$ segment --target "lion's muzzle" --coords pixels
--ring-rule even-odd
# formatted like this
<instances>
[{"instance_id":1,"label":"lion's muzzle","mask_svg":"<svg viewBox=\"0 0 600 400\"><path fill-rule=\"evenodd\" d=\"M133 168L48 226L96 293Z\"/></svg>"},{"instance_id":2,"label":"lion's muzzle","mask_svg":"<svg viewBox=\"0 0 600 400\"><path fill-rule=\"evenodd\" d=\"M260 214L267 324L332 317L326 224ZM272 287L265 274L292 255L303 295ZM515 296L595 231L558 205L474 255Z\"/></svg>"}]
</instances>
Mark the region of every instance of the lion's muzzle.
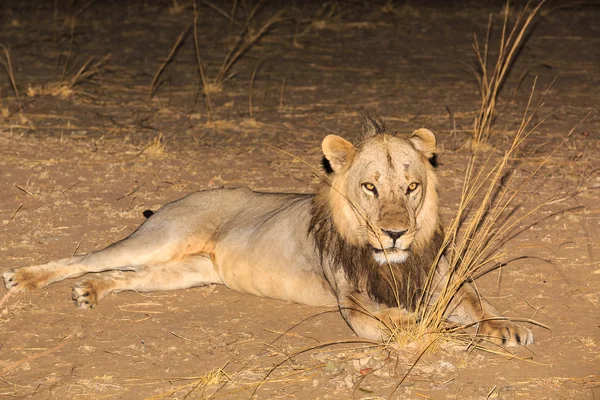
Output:
<instances>
[{"instance_id":1,"label":"lion's muzzle","mask_svg":"<svg viewBox=\"0 0 600 400\"><path fill-rule=\"evenodd\" d=\"M399 239L408 231L406 230L386 230L382 229L382 232L387 236L392 239L392 247L396 247L396 243L398 239Z\"/></svg>"},{"instance_id":2,"label":"lion's muzzle","mask_svg":"<svg viewBox=\"0 0 600 400\"><path fill-rule=\"evenodd\" d=\"M410 245L412 244L411 235L407 234L408 230L406 229L393 230L387 229L381 229L382 234L377 239L377 244L371 244L374 259L380 264L395 263L402 263L408 258Z\"/></svg>"}]
</instances>

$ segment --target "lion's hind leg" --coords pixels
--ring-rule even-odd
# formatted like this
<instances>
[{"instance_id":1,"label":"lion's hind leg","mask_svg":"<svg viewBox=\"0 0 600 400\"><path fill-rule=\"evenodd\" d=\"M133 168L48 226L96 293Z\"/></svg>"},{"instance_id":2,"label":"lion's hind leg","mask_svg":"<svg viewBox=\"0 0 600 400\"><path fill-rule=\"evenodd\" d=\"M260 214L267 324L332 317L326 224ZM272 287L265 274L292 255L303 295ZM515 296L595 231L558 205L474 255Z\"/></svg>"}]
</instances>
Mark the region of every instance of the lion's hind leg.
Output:
<instances>
[{"instance_id":1,"label":"lion's hind leg","mask_svg":"<svg viewBox=\"0 0 600 400\"><path fill-rule=\"evenodd\" d=\"M147 265L154 265L166 262L175 257L182 247L177 241L172 239L168 232L155 232L151 234L134 234L101 250L87 254L74 256L44 264L5 270L2 274L6 288L11 291L18 292L23 292L45 287L52 283L66 279L79 277L87 273L94 273L113 270L136 270Z\"/></svg>"},{"instance_id":2,"label":"lion's hind leg","mask_svg":"<svg viewBox=\"0 0 600 400\"><path fill-rule=\"evenodd\" d=\"M5 270L2 274L6 288L11 291L16 292L24 292L33 290L38 288L42 288L54 282L73 276L74 272L81 269L76 267L81 263L85 256L81 255L54 261L44 264L18 268Z\"/></svg>"},{"instance_id":3,"label":"lion's hind leg","mask_svg":"<svg viewBox=\"0 0 600 400\"><path fill-rule=\"evenodd\" d=\"M92 308L104 297L113 292L131 291L146 292L182 289L222 282L215 270L211 258L201 255L193 255L181 260L173 261L160 265L152 265L136 271L116 271L102 274L98 277L82 281L75 284L72 291L72 298L77 307L81 309Z\"/></svg>"}]
</instances>

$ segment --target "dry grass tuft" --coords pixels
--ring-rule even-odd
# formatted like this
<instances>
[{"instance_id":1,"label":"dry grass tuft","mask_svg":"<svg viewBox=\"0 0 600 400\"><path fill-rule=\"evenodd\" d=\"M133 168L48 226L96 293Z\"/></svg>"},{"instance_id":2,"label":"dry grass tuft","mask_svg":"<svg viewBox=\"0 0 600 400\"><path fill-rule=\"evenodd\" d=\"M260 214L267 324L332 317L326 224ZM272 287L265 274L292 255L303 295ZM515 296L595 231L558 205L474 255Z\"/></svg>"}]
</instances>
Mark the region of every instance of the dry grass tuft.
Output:
<instances>
[{"instance_id":1,"label":"dry grass tuft","mask_svg":"<svg viewBox=\"0 0 600 400\"><path fill-rule=\"evenodd\" d=\"M90 97L95 97L79 88L84 82L88 82L100 74L103 67L104 67L112 54L108 54L101 59L95 62L93 56L87 59L72 77L58 82L51 83L45 86L40 86L34 87L30 86L27 90L27 95L30 97L34 97L40 95L48 95L63 98L68 98L76 94L83 95Z\"/></svg>"},{"instance_id":2,"label":"dry grass tuft","mask_svg":"<svg viewBox=\"0 0 600 400\"><path fill-rule=\"evenodd\" d=\"M164 137L162 132L159 132L157 136L151 140L150 140L149 144L145 147L144 152L147 154L154 155L156 156L165 154L166 150L166 145Z\"/></svg>"},{"instance_id":3,"label":"dry grass tuft","mask_svg":"<svg viewBox=\"0 0 600 400\"><path fill-rule=\"evenodd\" d=\"M194 47L199 75L201 80L202 87L202 91L205 102L205 106L208 113L210 119L212 120L212 106L210 98L210 85L207 81L204 70L204 68L200 54L197 27L198 19L198 15L196 5L194 1L194 14L193 27Z\"/></svg>"},{"instance_id":4,"label":"dry grass tuft","mask_svg":"<svg viewBox=\"0 0 600 400\"><path fill-rule=\"evenodd\" d=\"M476 150L469 161L465 174L461 197L457 212L446 230L444 241L435 264L445 256L449 266L447 275L438 288L433 287L433 269L429 276L417 313L419 322L398 327L390 327L394 342L402 344L413 341L424 342L424 346L428 348L442 341L472 345L494 353L513 357L513 354L500 347L480 346L487 343L476 342L474 337L464 332L463 327L450 325L446 321L453 300L461 286L494 269L501 264L502 253L498 248L519 223L552 201L552 198L529 210L521 211L515 206L515 200L523 187L526 187L554 152L542 160L529 175L517 182L510 164L516 151L523 143L548 117L533 126L532 121L541 106L541 101L535 108L531 108L534 89L532 91L523 118L510 146L499 160L492 161L492 152L480 161L481 153ZM544 326L532 320L508 318L514 321L519 321ZM437 298L433 298L434 289L440 294Z\"/></svg>"},{"instance_id":5,"label":"dry grass tuft","mask_svg":"<svg viewBox=\"0 0 600 400\"><path fill-rule=\"evenodd\" d=\"M477 59L479 70L477 77L479 85L481 98L481 105L475 121L470 146L473 149L486 144L491 134L491 128L496 115L496 102L500 91L505 81L506 76L511 69L519 50L525 41L527 30L544 1L542 0L538 5L530 9L530 1L522 11L518 13L512 29L508 33L508 18L510 11L508 0L504 10L504 18L500 40L500 45L497 58L494 64L493 70L489 70L488 64L489 52L488 53L492 22L492 15L490 15L486 36L482 50L476 37L473 45Z\"/></svg>"},{"instance_id":6,"label":"dry grass tuft","mask_svg":"<svg viewBox=\"0 0 600 400\"><path fill-rule=\"evenodd\" d=\"M162 379L144 378L135 378L127 380L130 382L136 381L145 383L156 380L167 380L171 383L178 381L191 381L191 382L175 387L151 397L148 397L144 400L157 400L171 397L177 395L181 395L183 399L190 398L198 398L203 399L212 398L214 395L206 393L208 388L230 379L224 371L225 365L224 367L215 369L208 372L206 375L194 377L187 377Z\"/></svg>"}]
</instances>

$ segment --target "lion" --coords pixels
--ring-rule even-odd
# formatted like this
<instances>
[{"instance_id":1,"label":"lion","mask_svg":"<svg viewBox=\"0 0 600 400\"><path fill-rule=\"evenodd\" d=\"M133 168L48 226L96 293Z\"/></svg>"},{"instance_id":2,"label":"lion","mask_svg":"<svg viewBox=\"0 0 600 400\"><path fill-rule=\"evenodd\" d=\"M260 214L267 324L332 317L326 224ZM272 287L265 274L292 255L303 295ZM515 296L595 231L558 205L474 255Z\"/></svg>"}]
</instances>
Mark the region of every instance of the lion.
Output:
<instances>
[{"instance_id":1,"label":"lion","mask_svg":"<svg viewBox=\"0 0 600 400\"><path fill-rule=\"evenodd\" d=\"M101 250L39 265L10 269L2 273L6 288L13 292L28 291L46 286L54 282L94 273L91 277L74 284L71 297L79 309L93 308L107 294L125 291L146 292L181 289L221 283L234 291L321 307L336 307L357 336L371 340L385 340L390 337L388 326L414 322L416 310L432 267L439 285L447 274L448 262L438 257L444 236L438 208L438 197L433 162L437 151L435 135L428 129L417 129L408 138L389 133L379 118L368 115L363 118L361 135L356 145L337 135L327 135L322 142L322 150L329 175L316 194L261 193L244 188L199 191L164 206L154 213L148 212L148 218L129 236ZM531 331L506 319L467 282L460 288L446 316L449 321L478 326L478 334L505 346L530 345L534 340Z\"/></svg>"}]
</instances>

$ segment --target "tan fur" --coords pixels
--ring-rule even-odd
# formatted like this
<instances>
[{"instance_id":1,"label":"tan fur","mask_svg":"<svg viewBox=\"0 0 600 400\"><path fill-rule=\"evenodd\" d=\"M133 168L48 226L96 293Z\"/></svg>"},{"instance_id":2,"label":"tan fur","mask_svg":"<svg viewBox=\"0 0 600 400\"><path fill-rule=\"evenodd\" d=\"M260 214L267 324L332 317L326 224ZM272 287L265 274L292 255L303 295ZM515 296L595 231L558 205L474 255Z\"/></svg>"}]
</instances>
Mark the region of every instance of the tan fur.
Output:
<instances>
[{"instance_id":1,"label":"tan fur","mask_svg":"<svg viewBox=\"0 0 600 400\"><path fill-rule=\"evenodd\" d=\"M388 133L379 119L368 116L363 120L363 136L356 146L340 137L329 134L322 142L323 152L333 170L330 181L315 195L257 193L247 189L223 189L198 192L164 206L127 238L97 252L75 256L41 265L7 270L3 274L6 287L13 291L26 291L46 286L50 283L91 273L99 273L74 285L72 299L79 308L92 308L106 295L124 290L151 291L179 289L210 284L223 284L237 291L318 306L337 306L350 327L361 337L380 340L387 338L387 325L414 322L414 311L442 241L443 233L438 214L438 199L434 170L429 160L436 152L435 136L427 129L418 129L407 140ZM448 313L448 319L466 324L501 316L467 284L461 289ZM504 320L480 322L479 332L500 343L511 345L533 343L531 331ZM443 281L448 264L442 259L437 270L438 283Z\"/></svg>"}]
</instances>

